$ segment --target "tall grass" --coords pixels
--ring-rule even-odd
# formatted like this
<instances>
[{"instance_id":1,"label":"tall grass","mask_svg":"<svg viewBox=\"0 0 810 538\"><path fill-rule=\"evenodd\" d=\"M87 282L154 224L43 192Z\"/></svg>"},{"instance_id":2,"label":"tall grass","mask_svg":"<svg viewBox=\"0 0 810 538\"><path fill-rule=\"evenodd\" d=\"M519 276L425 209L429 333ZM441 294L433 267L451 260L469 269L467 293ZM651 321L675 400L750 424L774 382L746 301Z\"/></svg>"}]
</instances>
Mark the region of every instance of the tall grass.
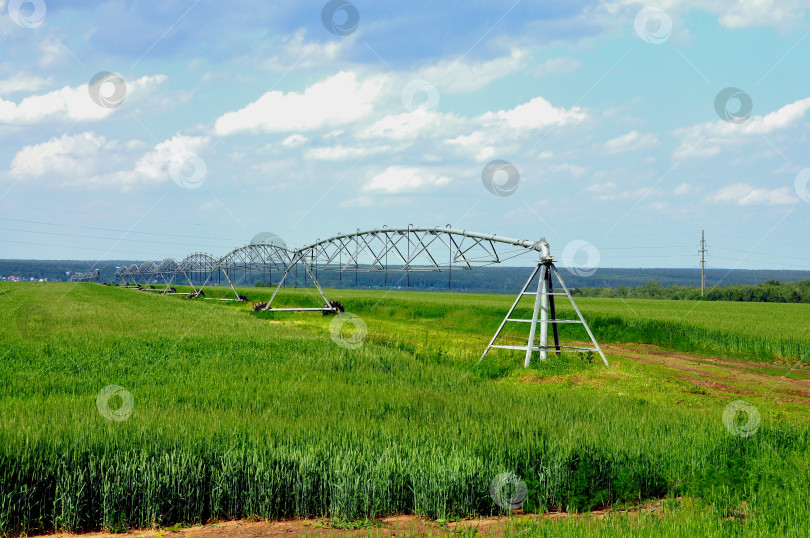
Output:
<instances>
[{"instance_id":1,"label":"tall grass","mask_svg":"<svg viewBox=\"0 0 810 538\"><path fill-rule=\"evenodd\" d=\"M122 529L252 516L271 518L312 516L357 519L411 512L440 520L503 513L489 495L489 484L501 472L513 472L528 483L527 509L580 511L667 496L701 499L696 508L683 512L695 529L749 529L780 534L807 524L809 427L764 417L759 432L747 440L730 435L720 418L725 402L712 402L705 411L655 404L636 394L605 393L589 385L520 382L521 363L501 354L474 367L467 350L479 352L497 305L466 303L453 297L395 302L393 307L371 294L350 303L369 324L369 338L359 350L345 350L330 340L324 318L301 315L251 315L243 305L223 305L91 285L51 285L40 288L19 285L1 288L9 302L0 312L0 380L0 533L60 530ZM110 421L95 409L98 390L113 383L131 391L135 402L131 417L120 422ZM574 356L561 366L537 365L538 376L547 368L571 369L604 382L622 383L622 377ZM609 532L591 523L569 523L571 533ZM634 524L616 520L615 533Z\"/></svg>"},{"instance_id":2,"label":"tall grass","mask_svg":"<svg viewBox=\"0 0 810 538\"><path fill-rule=\"evenodd\" d=\"M574 298L600 342L629 342L655 344L681 351L720 354L756 360L788 359L793 361L810 362L810 306L799 304L713 302L694 302L638 299L632 300L596 298ZM368 292L352 290L329 290L359 314L368 314L385 319L438 320L455 330L474 332L484 341L495 332L514 298L495 295L459 294L415 292ZM292 304L302 302L311 292L289 290L283 299ZM558 313L561 318L575 319L575 313L565 300L558 299ZM568 337L587 341L586 332L574 326L567 326L562 329ZM521 306L529 316L532 302L525 299ZM512 333L521 337L527 332L518 330Z\"/></svg>"}]
</instances>

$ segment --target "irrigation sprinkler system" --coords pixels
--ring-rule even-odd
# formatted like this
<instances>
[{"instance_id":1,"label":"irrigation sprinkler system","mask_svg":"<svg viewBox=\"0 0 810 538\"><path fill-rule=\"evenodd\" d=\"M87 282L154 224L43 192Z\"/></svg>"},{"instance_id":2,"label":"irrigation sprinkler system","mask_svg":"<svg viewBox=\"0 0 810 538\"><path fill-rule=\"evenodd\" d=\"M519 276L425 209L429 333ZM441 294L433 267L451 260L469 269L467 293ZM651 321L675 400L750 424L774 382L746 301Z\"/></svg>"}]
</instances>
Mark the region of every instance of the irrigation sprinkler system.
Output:
<instances>
[{"instance_id":1,"label":"irrigation sprinkler system","mask_svg":"<svg viewBox=\"0 0 810 538\"><path fill-rule=\"evenodd\" d=\"M546 240L532 241L445 227L419 227L410 225L402 228L379 228L336 235L299 248L291 248L275 236L266 241L257 241L237 248L218 258L204 252L195 252L178 262L168 257L157 264L151 261L118 268L115 275L123 286L169 294L177 293L171 285L177 277L183 278L191 287L190 298L205 298L204 287L222 284L222 275L235 296L215 299L223 301L246 301L237 291L235 283L239 272L269 274L272 283L274 270L279 276L270 300L259 309L276 312L303 311L319 311L325 314L337 313L343 307L328 298L318 279L320 272L333 272L338 274L339 283L353 275L356 283L360 273L382 274L387 287L390 273L404 273L399 280L406 279L409 287L411 274L425 271L446 272L451 284L453 271L498 264L532 251L538 253L539 261L479 360L483 359L492 348L525 351L524 365L528 367L535 351L544 361L550 353L581 352L597 352L607 367L608 362L555 265ZM311 282L323 300L323 306L310 307L272 308L281 287L300 270ZM565 346L560 344L559 324L582 324L593 346ZM498 344L507 323L529 323L529 335L525 344ZM566 296L579 318L573 320L557 318L555 297ZM532 316L526 319L511 317L522 299L527 296L535 297ZM162 280L166 287L159 290L149 283ZM549 325L552 330L554 344L549 346ZM560 291L555 291L554 277L559 284ZM531 291L536 281L536 291Z\"/></svg>"},{"instance_id":2,"label":"irrigation sprinkler system","mask_svg":"<svg viewBox=\"0 0 810 538\"><path fill-rule=\"evenodd\" d=\"M100 278L100 269L96 269L88 272L80 273L74 273L68 278L67 282L85 282L98 281Z\"/></svg>"}]
</instances>

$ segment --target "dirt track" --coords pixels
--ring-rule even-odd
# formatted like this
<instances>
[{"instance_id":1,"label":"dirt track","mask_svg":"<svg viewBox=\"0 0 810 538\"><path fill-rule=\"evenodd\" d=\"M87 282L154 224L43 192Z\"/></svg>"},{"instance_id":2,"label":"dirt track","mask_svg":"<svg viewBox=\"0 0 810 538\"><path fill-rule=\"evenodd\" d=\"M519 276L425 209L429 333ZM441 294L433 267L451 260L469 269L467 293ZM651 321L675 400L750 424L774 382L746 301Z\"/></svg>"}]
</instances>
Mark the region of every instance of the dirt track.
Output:
<instances>
[{"instance_id":1,"label":"dirt track","mask_svg":"<svg viewBox=\"0 0 810 538\"><path fill-rule=\"evenodd\" d=\"M686 380L699 387L731 394L756 396L779 402L795 402L810 405L810 369L797 365L779 365L771 363L745 362L676 352L650 345L636 344L624 344L620 345L602 345L604 351L632 359L658 365L673 371L673 376Z\"/></svg>"},{"instance_id":2,"label":"dirt track","mask_svg":"<svg viewBox=\"0 0 810 538\"><path fill-rule=\"evenodd\" d=\"M374 527L351 529L331 528L325 520L305 519L278 521L251 521L245 520L221 522L210 525L182 528L175 532L167 530L132 530L124 534L116 535L102 532L77 535L61 534L55 535L64 538L114 538L123 536L129 538L254 538L265 537L270 538L300 536L401 536L445 535L464 528L475 529L484 536L498 536L503 534L506 518L495 518L449 523L444 527L435 522L428 521L414 516L395 516L382 519Z\"/></svg>"},{"instance_id":3,"label":"dirt track","mask_svg":"<svg viewBox=\"0 0 810 538\"><path fill-rule=\"evenodd\" d=\"M489 537L502 537L507 529L514 531L522 525L538 519L558 519L572 517L602 518L609 514L651 515L661 513L664 503L657 501L651 501L627 510L598 510L583 514L554 513L538 515L525 515L515 511L511 517L506 516L449 522L444 525L412 515L393 516L381 519L372 527L353 529L332 528L328 521L313 519L302 519L278 521L252 521L248 520L228 521L179 529L175 531L166 529L148 530L131 530L122 534L99 532L79 534L59 533L51 536L62 538L261 538L275 538L299 536L380 536L384 537L427 536L442 536L460 533L469 533Z\"/></svg>"}]
</instances>

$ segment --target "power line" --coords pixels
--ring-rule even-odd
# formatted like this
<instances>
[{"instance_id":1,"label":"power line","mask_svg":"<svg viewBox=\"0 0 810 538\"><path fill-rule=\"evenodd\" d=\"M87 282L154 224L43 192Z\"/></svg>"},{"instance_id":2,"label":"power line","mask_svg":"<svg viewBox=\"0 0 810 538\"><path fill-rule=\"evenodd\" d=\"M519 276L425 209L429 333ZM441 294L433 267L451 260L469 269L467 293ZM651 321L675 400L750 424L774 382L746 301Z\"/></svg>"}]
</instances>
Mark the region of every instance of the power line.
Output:
<instances>
[{"instance_id":1,"label":"power line","mask_svg":"<svg viewBox=\"0 0 810 538\"><path fill-rule=\"evenodd\" d=\"M67 210L61 208L57 209L49 208L46 210L41 207L35 207L12 203L7 203L6 205L12 206L24 209L39 211L47 211L48 213L57 212L69 214L80 215L95 218L105 218L131 221L131 219L126 217L95 212L91 214L84 212ZM156 219L150 219L149 222L172 224L182 224L196 226L218 227L218 225L201 223L192 223L185 221L180 221Z\"/></svg>"},{"instance_id":2,"label":"power line","mask_svg":"<svg viewBox=\"0 0 810 538\"><path fill-rule=\"evenodd\" d=\"M52 226L89 229L101 231L118 232L160 236L184 238L200 239L222 241L226 241L230 243L234 243L233 239L207 237L203 236L192 236L176 234L172 234L157 232L145 232L130 230L79 225L73 224L63 224L40 221L6 218L8 217L0 217L0 220L32 224L36 224Z\"/></svg>"},{"instance_id":3,"label":"power line","mask_svg":"<svg viewBox=\"0 0 810 538\"><path fill-rule=\"evenodd\" d=\"M198 245L186 243L170 242L141 239L131 239L111 237L92 236L55 232L49 232L0 227L0 230L24 233L29 233L45 235L69 237L83 239L96 239L116 241L171 245L178 246L182 246L202 248L208 248L212 245Z\"/></svg>"},{"instance_id":4,"label":"power line","mask_svg":"<svg viewBox=\"0 0 810 538\"><path fill-rule=\"evenodd\" d=\"M794 249L800 247L796 242L782 242L777 240L773 241L769 239L768 241L768 245L781 246ZM741 241L740 237L736 235L717 232L712 231L714 235L729 238L737 241ZM746 239L742 239L743 242Z\"/></svg>"},{"instance_id":5,"label":"power line","mask_svg":"<svg viewBox=\"0 0 810 538\"><path fill-rule=\"evenodd\" d=\"M776 254L764 253L757 251L758 253L766 256L773 257L792 259L803 261L807 261L810 262L810 258L791 256L782 255ZM717 250L732 252L739 252L748 254L750 251L746 251L737 249L731 249L716 247Z\"/></svg>"},{"instance_id":6,"label":"power line","mask_svg":"<svg viewBox=\"0 0 810 538\"><path fill-rule=\"evenodd\" d=\"M43 246L65 248L82 250L101 251L109 252L109 249L105 248L85 247L58 244L54 244L31 242L27 242L10 240L0 239L0 242L4 243L8 243L26 245ZM137 251L128 251L137 254L154 254ZM116 260L122 260L126 258L113 258ZM78 261L87 261L85 260L75 260ZM48 261L47 259L42 261Z\"/></svg>"},{"instance_id":7,"label":"power line","mask_svg":"<svg viewBox=\"0 0 810 538\"><path fill-rule=\"evenodd\" d=\"M649 246L627 247L598 247L599 250L637 250L641 249L645 250L654 249L664 249L687 248L691 248L691 245L677 245L675 246Z\"/></svg>"},{"instance_id":8,"label":"power line","mask_svg":"<svg viewBox=\"0 0 810 538\"><path fill-rule=\"evenodd\" d=\"M96 219L101 218L130 221L133 219L117 215L111 215L103 213L94 212L90 213L79 211L73 211L61 208L47 208L7 202L3 206L8 206L35 211L44 211L50 214L55 212L60 213L85 216ZM201 226L217 228L221 228L221 225L196 222L190 222L186 220L179 221L175 220L157 219L151 218L143 222L170 224L192 226ZM276 229L280 231L314 232L315 230L297 227L294 229Z\"/></svg>"},{"instance_id":9,"label":"power line","mask_svg":"<svg viewBox=\"0 0 810 538\"><path fill-rule=\"evenodd\" d=\"M600 256L600 259L634 259L657 258L676 258L680 259L683 256L676 254L670 255L650 255L628 256L622 256L608 257Z\"/></svg>"},{"instance_id":10,"label":"power line","mask_svg":"<svg viewBox=\"0 0 810 538\"><path fill-rule=\"evenodd\" d=\"M790 264L783 264L776 262L769 262L770 265L786 268L793 270L804 271L810 271L810 266L806 266ZM738 262L739 259L728 257L718 256L714 256L714 259L725 260L729 261ZM766 271L769 269L757 269L760 271ZM750 269L736 269L739 270L752 270Z\"/></svg>"}]
</instances>

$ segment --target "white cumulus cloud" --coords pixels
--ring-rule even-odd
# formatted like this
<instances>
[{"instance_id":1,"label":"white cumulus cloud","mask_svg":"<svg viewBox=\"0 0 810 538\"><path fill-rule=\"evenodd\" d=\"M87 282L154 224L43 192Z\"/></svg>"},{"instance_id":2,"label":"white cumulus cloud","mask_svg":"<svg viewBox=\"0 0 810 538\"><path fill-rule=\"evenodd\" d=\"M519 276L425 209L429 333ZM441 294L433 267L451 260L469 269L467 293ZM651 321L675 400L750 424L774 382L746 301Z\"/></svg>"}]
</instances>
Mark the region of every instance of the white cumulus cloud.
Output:
<instances>
[{"instance_id":1,"label":"white cumulus cloud","mask_svg":"<svg viewBox=\"0 0 810 538\"><path fill-rule=\"evenodd\" d=\"M53 138L46 142L21 148L12 159L10 170L11 176L16 178L31 177L40 177L46 174L57 174L61 176L75 176L92 174L99 155L104 149L110 149L110 145L105 137L91 132L86 132L78 135L64 135L57 138Z\"/></svg>"},{"instance_id":2,"label":"white cumulus cloud","mask_svg":"<svg viewBox=\"0 0 810 538\"><path fill-rule=\"evenodd\" d=\"M678 22L690 11L696 9L716 14L721 25L728 28L741 28L769 26L782 30L788 27L793 27L801 20L808 3L802 0L602 0L595 11L605 13L615 18L619 15L633 17L644 7L655 7L663 11Z\"/></svg>"},{"instance_id":3,"label":"white cumulus cloud","mask_svg":"<svg viewBox=\"0 0 810 538\"><path fill-rule=\"evenodd\" d=\"M410 112L385 116L358 134L360 139L379 138L388 138L397 140L412 139L423 136L427 133L435 136L439 128L445 129L452 120L452 117L434 112L419 109Z\"/></svg>"},{"instance_id":4,"label":"white cumulus cloud","mask_svg":"<svg viewBox=\"0 0 810 538\"><path fill-rule=\"evenodd\" d=\"M0 80L0 95L8 95L16 93L24 92L28 93L37 91L50 84L50 80L40 76L27 74L20 72L4 80Z\"/></svg>"},{"instance_id":5,"label":"white cumulus cloud","mask_svg":"<svg viewBox=\"0 0 810 538\"><path fill-rule=\"evenodd\" d=\"M383 145L377 145L365 147L349 147L337 145L339 146L327 146L312 148L306 151L305 158L309 159L331 161L358 160L370 156L390 152L394 150L391 146Z\"/></svg>"},{"instance_id":6,"label":"white cumulus cloud","mask_svg":"<svg viewBox=\"0 0 810 538\"><path fill-rule=\"evenodd\" d=\"M776 27L791 25L801 18L803 11L802 7L806 7L806 3L802 6L799 2L790 0L740 0L732 3L722 12L719 18L721 25L731 28L745 28L766 25Z\"/></svg>"},{"instance_id":7,"label":"white cumulus cloud","mask_svg":"<svg viewBox=\"0 0 810 538\"><path fill-rule=\"evenodd\" d=\"M44 143L26 146L18 151L11 162L9 174L13 178L41 178L55 185L67 186L90 185L112 187L128 190L140 185L163 183L171 179L168 169L172 161L203 153L209 142L209 137L177 135L156 145L144 153L145 144L136 140L123 143L92 132L87 132L75 135L65 135L51 139Z\"/></svg>"},{"instance_id":8,"label":"white cumulus cloud","mask_svg":"<svg viewBox=\"0 0 810 538\"><path fill-rule=\"evenodd\" d=\"M673 158L678 159L689 157L704 157L716 155L725 147L742 144L752 138L777 132L797 125L810 107L810 97L786 105L779 109L764 116L754 116L741 124L735 124L720 120L713 122L709 122L675 130L674 135L682 140L676 149Z\"/></svg>"},{"instance_id":9,"label":"white cumulus cloud","mask_svg":"<svg viewBox=\"0 0 810 538\"><path fill-rule=\"evenodd\" d=\"M51 121L73 121L77 122L98 120L107 117L115 109L105 108L95 103L90 96L87 83L76 87L67 86L41 95L35 95L24 98L18 103L0 98L0 122L12 125L28 125ZM162 83L166 78L163 74L154 76L145 76L131 82L127 82L127 97Z\"/></svg>"},{"instance_id":10,"label":"white cumulus cloud","mask_svg":"<svg viewBox=\"0 0 810 538\"><path fill-rule=\"evenodd\" d=\"M487 123L503 122L508 127L519 129L536 129L556 124L560 126L580 123L585 120L586 114L580 107L573 107L569 109L554 106L548 101L542 97L538 96L523 104L517 106L512 109L486 113L481 116L482 120Z\"/></svg>"},{"instance_id":11,"label":"white cumulus cloud","mask_svg":"<svg viewBox=\"0 0 810 538\"><path fill-rule=\"evenodd\" d=\"M224 114L215 123L215 133L223 136L245 131L254 132L302 132L350 124L371 114L375 103L382 95L385 84L385 77L372 77L360 82L354 72L342 72L308 87L303 93L274 91L267 92L256 101L237 111Z\"/></svg>"},{"instance_id":12,"label":"white cumulus cloud","mask_svg":"<svg viewBox=\"0 0 810 538\"><path fill-rule=\"evenodd\" d=\"M492 144L490 139L484 135L481 131L476 131L468 135L460 135L454 138L446 140L445 144L463 154L471 156L477 162L481 162L491 160L496 155L496 147Z\"/></svg>"},{"instance_id":13,"label":"white cumulus cloud","mask_svg":"<svg viewBox=\"0 0 810 538\"><path fill-rule=\"evenodd\" d=\"M446 59L419 70L414 74L414 78L425 80L433 84L443 93L451 94L472 92L484 87L494 81L509 75L524 68L528 62L528 55L521 49L515 48L510 51L510 55L481 62L471 62L463 59L459 60Z\"/></svg>"},{"instance_id":14,"label":"white cumulus cloud","mask_svg":"<svg viewBox=\"0 0 810 538\"><path fill-rule=\"evenodd\" d=\"M372 192L379 192L388 194L429 190L445 186L451 182L450 178L432 171L420 168L403 166L390 166L381 173L376 175L365 185L364 190Z\"/></svg>"},{"instance_id":15,"label":"white cumulus cloud","mask_svg":"<svg viewBox=\"0 0 810 538\"><path fill-rule=\"evenodd\" d=\"M604 147L605 153L614 154L630 151L637 151L654 148L661 144L655 135L651 133L642 133L634 130L605 142Z\"/></svg>"},{"instance_id":16,"label":"white cumulus cloud","mask_svg":"<svg viewBox=\"0 0 810 538\"><path fill-rule=\"evenodd\" d=\"M144 154L136 163L134 170L122 173L119 177L122 182L132 183L140 179L156 182L161 182L169 179L168 167L172 160L182 160L191 155L199 156L208 145L210 141L209 137L201 136L176 135L156 145L154 149Z\"/></svg>"},{"instance_id":17,"label":"white cumulus cloud","mask_svg":"<svg viewBox=\"0 0 810 538\"><path fill-rule=\"evenodd\" d=\"M735 183L723 187L705 198L705 202L713 204L724 204L745 206L750 205L791 205L799 202L791 188L787 187L781 187L773 189L762 188L758 188L746 183Z\"/></svg>"}]
</instances>

